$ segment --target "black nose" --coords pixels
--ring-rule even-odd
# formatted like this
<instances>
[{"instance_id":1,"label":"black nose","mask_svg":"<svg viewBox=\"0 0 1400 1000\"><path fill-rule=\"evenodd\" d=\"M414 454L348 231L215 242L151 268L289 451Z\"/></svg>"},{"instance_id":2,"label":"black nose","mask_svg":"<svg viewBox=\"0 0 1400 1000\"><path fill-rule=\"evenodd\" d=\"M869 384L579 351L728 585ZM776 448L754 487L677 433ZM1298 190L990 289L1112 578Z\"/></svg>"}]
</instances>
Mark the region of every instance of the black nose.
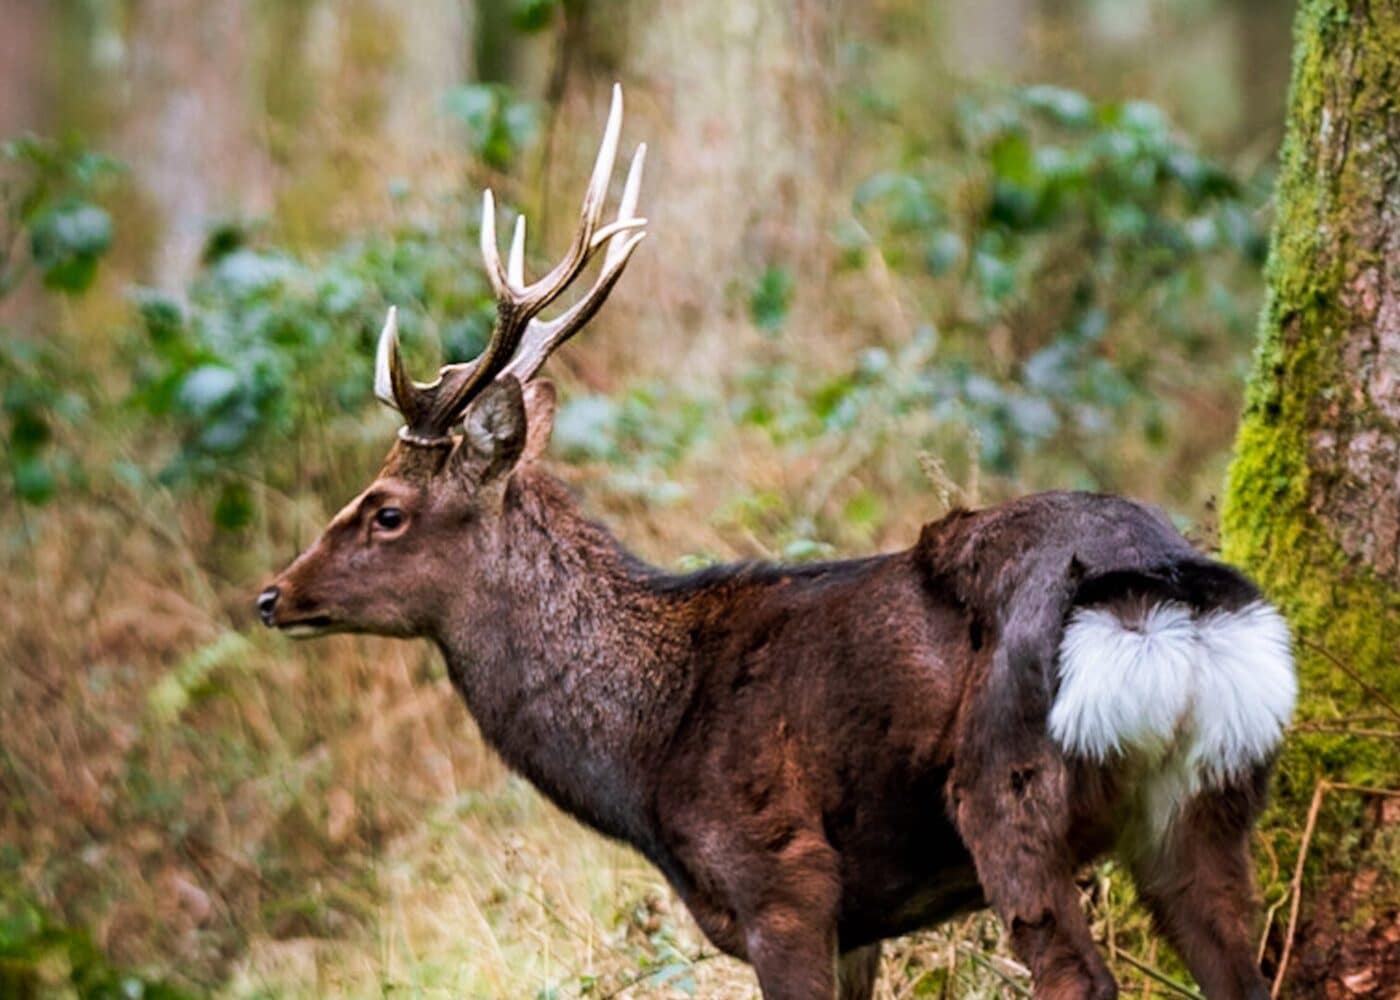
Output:
<instances>
[{"instance_id":1,"label":"black nose","mask_svg":"<svg viewBox=\"0 0 1400 1000\"><path fill-rule=\"evenodd\" d=\"M273 624L273 614L280 592L276 586L271 586L264 590L257 598L256 605L259 616L264 624L270 628Z\"/></svg>"}]
</instances>

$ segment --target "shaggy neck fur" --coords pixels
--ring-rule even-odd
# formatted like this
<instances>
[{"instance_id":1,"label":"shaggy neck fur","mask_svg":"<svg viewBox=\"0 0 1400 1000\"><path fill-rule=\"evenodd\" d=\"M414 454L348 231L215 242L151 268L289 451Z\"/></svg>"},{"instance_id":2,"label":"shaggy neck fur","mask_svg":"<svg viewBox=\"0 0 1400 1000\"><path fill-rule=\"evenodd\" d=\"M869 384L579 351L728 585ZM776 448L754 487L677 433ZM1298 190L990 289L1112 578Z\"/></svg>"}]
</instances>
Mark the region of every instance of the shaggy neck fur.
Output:
<instances>
[{"instance_id":1,"label":"shaggy neck fur","mask_svg":"<svg viewBox=\"0 0 1400 1000\"><path fill-rule=\"evenodd\" d=\"M630 842L651 856L656 852L648 816L653 793L644 769L663 752L688 701L690 687L686 631L676 597L668 596L664 575L635 559L602 527L584 518L565 487L541 471L526 467L509 484L490 555L464 554L462 587L435 638L445 654L448 669L488 742L514 767L561 806L603 832Z\"/></svg>"}]
</instances>

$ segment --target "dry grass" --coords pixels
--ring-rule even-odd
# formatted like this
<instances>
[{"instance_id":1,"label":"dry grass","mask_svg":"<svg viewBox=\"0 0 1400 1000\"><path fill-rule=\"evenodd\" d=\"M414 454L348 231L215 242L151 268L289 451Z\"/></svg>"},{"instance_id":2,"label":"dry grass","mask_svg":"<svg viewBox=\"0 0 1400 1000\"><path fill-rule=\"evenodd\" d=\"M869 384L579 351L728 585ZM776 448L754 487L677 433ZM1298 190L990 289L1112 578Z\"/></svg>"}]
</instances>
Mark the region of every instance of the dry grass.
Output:
<instances>
[{"instance_id":1,"label":"dry grass","mask_svg":"<svg viewBox=\"0 0 1400 1000\"><path fill-rule=\"evenodd\" d=\"M262 519L233 539L211 527L204 498L107 480L80 497L8 520L0 598L0 784L0 835L22 890L65 921L88 928L112 961L229 997L410 995L488 997L756 996L749 968L715 954L656 871L631 852L585 831L508 773L481 740L427 645L345 637L298 645L255 628L248 604L259 582L315 534L339 501L370 474L392 423L384 416L348 442L344 430L298 448L295 496L256 483ZM920 525L958 504L995 501L1023 484L978 479L975 441L919 409L898 413L872 400L857 413L851 432L784 441L726 418L724 407L755 365L791 365L788 406L801 407L801 389L848 370L859 338L890 344L896 367L916 373L936 349L911 337L912 308L875 255L864 270L842 276L838 296L874 299L891 328L770 343L716 302L708 319L730 335L720 375L680 369L667 382L709 407L705 433L677 462L644 472L605 463L554 466L638 554L665 566L700 559L776 558L794 538L812 538L845 557L911 544ZM890 946L880 998L920 996L998 997L1023 987L1026 977L1007 952L997 923L984 913ZM1143 922L1121 875L1096 873L1089 899L1101 939L1142 943ZM555 366L569 394L628 389L627 376L588 367L589 350L575 348ZM1129 995L1150 980L1123 959L1114 966ZM847 506L863 497L877 504L874 518L850 519ZM95 463L130 443L84 442ZM661 481L679 486L679 498L662 503L647 491ZM626 322L601 331L602 357L609 357ZM621 316L638 307L621 292Z\"/></svg>"},{"instance_id":2,"label":"dry grass","mask_svg":"<svg viewBox=\"0 0 1400 1000\"><path fill-rule=\"evenodd\" d=\"M12 668L0 674L1 781L7 795L0 836L20 857L21 888L68 921L93 928L98 945L116 962L231 996L581 996L755 996L751 971L714 954L656 871L631 852L583 830L506 771L481 740L432 653L422 644L348 638L298 645L253 629L246 605L259 571L283 560L289 538L306 538L327 513L319 503L272 498L269 522L238 546L211 533L196 504L155 491L141 496L114 491L103 501L53 507L29 517L29 540L12 546L0 594L0 658ZM648 506L597 468L559 467L636 549L660 562L697 552L726 558L773 554L792 525L809 525L846 555L909 542L919 524L977 489L906 446L928 431L917 418L871 414L867 434L789 453L749 430L719 430L672 473L691 492L676 506ZM980 915L892 946L880 996L999 996L1025 980L990 917ZM1142 926L1122 877L1110 872L1089 886L1100 937L1140 941ZM856 489L876 492L888 506L874 531L846 526L838 511ZM1146 981L1126 962L1118 963L1125 984ZM755 516L747 499L775 498Z\"/></svg>"},{"instance_id":3,"label":"dry grass","mask_svg":"<svg viewBox=\"0 0 1400 1000\"><path fill-rule=\"evenodd\" d=\"M298 646L254 628L248 604L258 583L318 530L334 505L371 474L389 423L373 446L339 441L312 445L294 497L255 484L264 519L234 540L215 533L201 499L111 481L41 511L0 510L0 873L62 920L88 928L111 960L227 996L591 997L756 996L748 967L716 956L657 873L636 855L579 828L506 770L485 746L426 645L344 637ZM584 347L570 348L554 366L569 390L616 393L647 373L711 403L704 440L673 467L650 474L681 486L680 500L659 504L607 465L557 468L638 553L667 566L687 556L726 559L777 556L794 537L813 537L844 557L910 544L920 525L950 507L1057 482L1051 466L1027 469L1027 483L978 481L975 443L920 414L868 409L851 433L786 444L730 421L723 406L750 366L790 363L796 383L848 371L858 350L880 343L896 353L926 316L874 252L862 270L837 270L827 228L874 154L834 139L807 156L829 93L809 61L784 62L783 18L767 14L751 34L752 46L697 45L686 20L650 38L636 73L650 85L629 90L629 135L653 139L650 186L672 194L649 211L656 235ZM1000 997L1026 983L991 917L976 915L888 947L880 997ZM1196 421L1185 451L1210 457L1164 474L1149 448L1123 457L1123 475L1149 500L1178 494L1200 509L1218 477L1235 410L1209 399L1216 419ZM569 219L598 118L596 105L566 99L540 204ZM1121 873L1095 872L1086 890L1098 935L1116 952L1120 942L1145 951L1143 922ZM772 260L790 262L801 276L781 343L760 337L745 314L754 274ZM1114 961L1127 995L1165 991L1125 960ZM282 194L308 213L316 171ZM98 441L94 466L144 441ZM844 513L859 498L874 498L877 516L855 522ZM564 236L541 226L542 254ZM714 53L726 53L725 74L709 72ZM911 372L931 359L902 358ZM792 136L765 131L788 121Z\"/></svg>"}]
</instances>

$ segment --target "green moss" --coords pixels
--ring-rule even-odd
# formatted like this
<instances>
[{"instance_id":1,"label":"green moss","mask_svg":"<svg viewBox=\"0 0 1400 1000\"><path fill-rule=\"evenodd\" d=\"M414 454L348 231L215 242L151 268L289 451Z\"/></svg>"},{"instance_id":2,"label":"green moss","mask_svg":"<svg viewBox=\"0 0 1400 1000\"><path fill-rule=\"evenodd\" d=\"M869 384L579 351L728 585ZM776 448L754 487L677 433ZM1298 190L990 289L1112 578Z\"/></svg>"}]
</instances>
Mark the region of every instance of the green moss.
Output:
<instances>
[{"instance_id":1,"label":"green moss","mask_svg":"<svg viewBox=\"0 0 1400 1000\"><path fill-rule=\"evenodd\" d=\"M1357 328L1343 292L1359 270L1376 264L1350 237L1375 225L1375 186L1394 183L1398 158L1382 135L1371 162L1359 154L1366 129L1382 129L1394 102L1384 85L1400 76L1400 10L1375 11L1356 25L1344 0L1305 1L1297 19L1289 122L1281 157L1275 228L1267 272L1268 293L1260 323L1259 340L1222 512L1223 556L1249 571L1290 619L1297 637L1301 688L1298 719L1331 721L1378 711L1377 700L1318 648L1326 650L1395 704L1400 703L1400 592L1347 555L1313 505L1314 477L1332 474L1313 465L1310 437L1338 407L1356 405L1338 392L1350 379L1342 358L1348 332ZM1400 744L1327 733L1295 731L1286 743L1275 784L1275 804L1263 825L1270 861L1261 860L1261 882L1267 899L1280 898L1289 872L1277 860L1295 857L1303 817L1319 776L1368 786L1400 786ZM1363 850L1356 838L1365 825L1359 796L1332 794L1313 841L1308 891L1316 892L1327 871L1394 866L1393 844L1378 842ZM1339 159L1329 142L1344 124L1352 155ZM1395 885L1376 886L1377 906L1395 898ZM1338 109L1339 92L1350 99Z\"/></svg>"},{"instance_id":2,"label":"green moss","mask_svg":"<svg viewBox=\"0 0 1400 1000\"><path fill-rule=\"evenodd\" d=\"M1354 21L1346 0L1310 0L1298 13L1289 124L1281 157L1276 224L1268 269L1269 293L1262 316L1257 353L1223 508L1224 557L1248 570L1287 613L1298 637L1302 691L1300 719L1325 719L1378 710L1373 697L1316 649L1324 648L1394 701L1400 701L1400 672L1395 666L1400 644L1400 591L1345 554L1324 520L1313 510L1313 476L1328 473L1312 467L1310 436L1338 406L1355 406L1339 392L1349 379L1342 360L1343 347L1356 322L1343 293L1347 283L1373 262L1349 236L1375 224L1375 188L1392 182L1395 155L1381 135L1364 155L1367 130L1381 130L1393 100L1385 85L1400 72L1400 11L1374 9ZM1372 744L1335 736L1295 740L1283 776L1311 786L1296 769L1341 780L1397 783L1400 766L1394 742Z\"/></svg>"}]
</instances>

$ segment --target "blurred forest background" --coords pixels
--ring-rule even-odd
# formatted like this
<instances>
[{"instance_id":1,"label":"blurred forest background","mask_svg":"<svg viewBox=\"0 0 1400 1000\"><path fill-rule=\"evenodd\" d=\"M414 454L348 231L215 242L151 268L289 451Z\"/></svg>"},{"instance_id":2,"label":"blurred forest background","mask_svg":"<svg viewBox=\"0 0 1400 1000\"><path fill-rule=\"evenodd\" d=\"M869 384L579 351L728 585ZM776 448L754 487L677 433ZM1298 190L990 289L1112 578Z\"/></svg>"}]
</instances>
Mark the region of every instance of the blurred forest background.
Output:
<instances>
[{"instance_id":1,"label":"blurred forest background","mask_svg":"<svg viewBox=\"0 0 1400 1000\"><path fill-rule=\"evenodd\" d=\"M1155 501L1209 548L1253 347L1288 79L1292 6L1280 0L796 0L480 0L0 0L0 472L0 991L110 995L754 996L752 975L707 947L655 871L564 818L487 752L427 645L348 637L295 646L254 626L251 597L373 473L397 423L370 395L372 341L391 302L420 375L480 348L493 314L475 247L480 189L531 216L538 267L569 236L613 80L626 88L625 149L644 139L652 148L642 202L652 232L599 320L550 366L564 393L551 456L555 467L634 550L670 568L740 558L812 559L902 546L947 509L1050 487L1104 489ZM907 939L888 954L882 996L998 996L1025 988L989 916ZM1128 995L1181 996L1188 976L1150 934L1124 877L1107 863L1083 887ZM1260 834L1260 879L1272 929L1261 950L1276 959L1298 830L1291 811Z\"/></svg>"}]
</instances>

